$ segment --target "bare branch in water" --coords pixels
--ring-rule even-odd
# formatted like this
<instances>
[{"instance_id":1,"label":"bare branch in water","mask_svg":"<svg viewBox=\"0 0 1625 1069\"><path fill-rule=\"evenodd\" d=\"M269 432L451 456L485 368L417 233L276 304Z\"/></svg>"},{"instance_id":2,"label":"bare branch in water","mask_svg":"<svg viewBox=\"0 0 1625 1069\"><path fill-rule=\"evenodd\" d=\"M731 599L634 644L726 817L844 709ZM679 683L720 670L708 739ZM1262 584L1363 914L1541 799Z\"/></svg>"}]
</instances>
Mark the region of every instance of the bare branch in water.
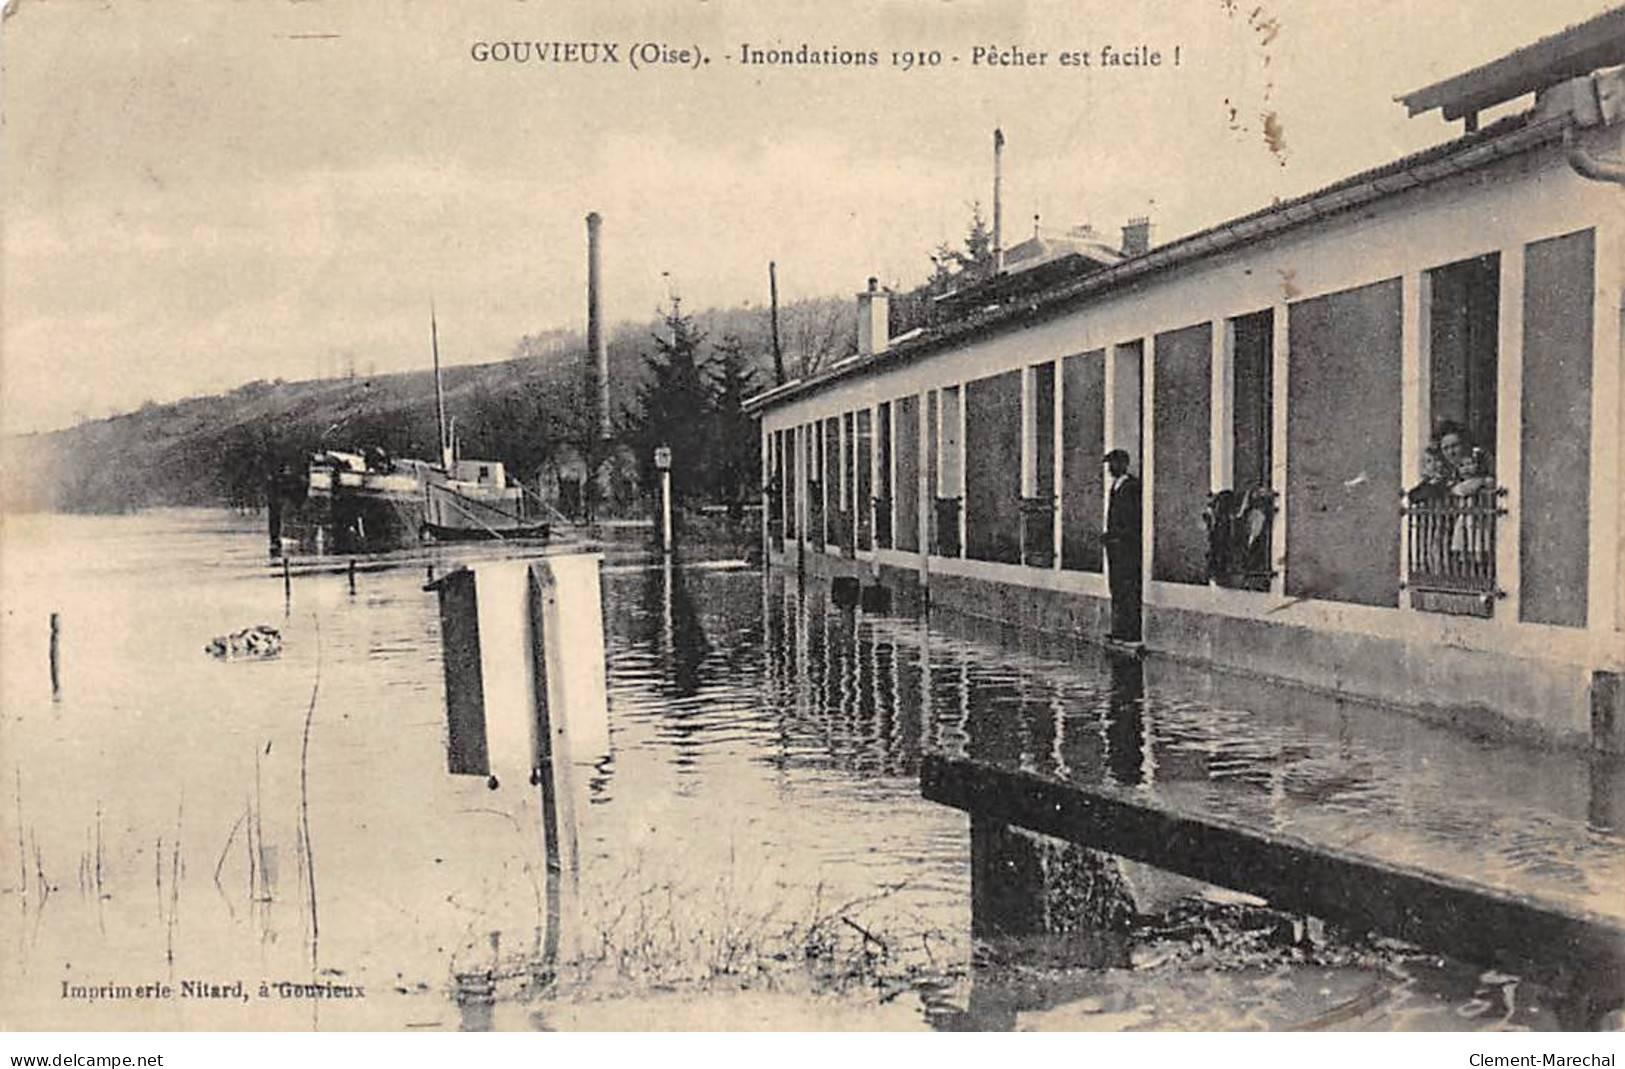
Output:
<instances>
[{"instance_id":1,"label":"bare branch in water","mask_svg":"<svg viewBox=\"0 0 1625 1069\"><path fill-rule=\"evenodd\" d=\"M179 889L182 867L181 859L182 849L182 832L184 813L184 789L177 805L176 833L171 850L170 899L166 929L167 934L166 957L171 965L174 961L174 939L178 916ZM160 896L160 910L162 903Z\"/></svg>"},{"instance_id":2,"label":"bare branch in water","mask_svg":"<svg viewBox=\"0 0 1625 1069\"><path fill-rule=\"evenodd\" d=\"M28 907L28 876L24 834L24 821L20 765L15 770L15 792L16 798L20 903L25 915Z\"/></svg>"},{"instance_id":3,"label":"bare branch in water","mask_svg":"<svg viewBox=\"0 0 1625 1069\"><path fill-rule=\"evenodd\" d=\"M321 648L319 617L314 617L315 650L315 674L304 723L300 757L300 834L305 866L311 929L310 951L312 969L316 969L319 931L313 852L310 834L308 796L308 757L311 728L316 707L321 679Z\"/></svg>"},{"instance_id":4,"label":"bare branch in water","mask_svg":"<svg viewBox=\"0 0 1625 1069\"><path fill-rule=\"evenodd\" d=\"M889 948L885 941L848 917L841 915L840 920L860 934L866 943L873 943L881 948L882 954L889 954Z\"/></svg>"},{"instance_id":5,"label":"bare branch in water","mask_svg":"<svg viewBox=\"0 0 1625 1069\"><path fill-rule=\"evenodd\" d=\"M213 880L217 888L220 888L220 875L228 853L239 829L243 824L247 816L246 806L244 812L240 814L230 830L221 851L213 872Z\"/></svg>"}]
</instances>

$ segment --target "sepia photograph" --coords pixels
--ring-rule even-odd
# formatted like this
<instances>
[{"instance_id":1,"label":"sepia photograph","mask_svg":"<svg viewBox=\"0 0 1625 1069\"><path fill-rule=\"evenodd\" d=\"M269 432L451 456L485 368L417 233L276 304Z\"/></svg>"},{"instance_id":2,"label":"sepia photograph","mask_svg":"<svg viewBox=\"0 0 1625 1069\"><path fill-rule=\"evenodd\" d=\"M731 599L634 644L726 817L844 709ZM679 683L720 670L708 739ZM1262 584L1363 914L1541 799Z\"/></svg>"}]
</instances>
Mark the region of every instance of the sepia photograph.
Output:
<instances>
[{"instance_id":1,"label":"sepia photograph","mask_svg":"<svg viewBox=\"0 0 1625 1069\"><path fill-rule=\"evenodd\" d=\"M1602 0L1144 0L636 0L145 0L8 0L0 30L0 1042L13 1065L180 1064L125 1042L111 1063L17 1059L67 1050L20 1034L720 1032L1454 1033L1454 1061L1512 1051L1559 1060L1469 1064L1614 1066L1625 1023L1625 7Z\"/></svg>"}]
</instances>

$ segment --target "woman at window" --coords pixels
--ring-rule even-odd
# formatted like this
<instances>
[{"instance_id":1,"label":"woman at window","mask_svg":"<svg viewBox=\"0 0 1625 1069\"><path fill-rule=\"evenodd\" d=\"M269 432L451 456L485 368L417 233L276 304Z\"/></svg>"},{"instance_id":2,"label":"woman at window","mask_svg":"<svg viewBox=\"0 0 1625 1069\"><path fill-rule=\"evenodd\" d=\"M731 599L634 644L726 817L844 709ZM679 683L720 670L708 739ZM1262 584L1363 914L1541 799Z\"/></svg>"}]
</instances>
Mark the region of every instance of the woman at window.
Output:
<instances>
[{"instance_id":1,"label":"woman at window","mask_svg":"<svg viewBox=\"0 0 1625 1069\"><path fill-rule=\"evenodd\" d=\"M1416 560L1426 572L1435 573L1443 570L1450 536L1448 514L1452 483L1450 467L1439 447L1429 445L1422 455L1422 480L1406 494L1413 519L1412 534L1417 543L1414 550Z\"/></svg>"},{"instance_id":2,"label":"woman at window","mask_svg":"<svg viewBox=\"0 0 1625 1069\"><path fill-rule=\"evenodd\" d=\"M1495 479L1489 454L1483 449L1469 446L1461 433L1446 434L1441 444L1445 457L1455 469L1454 481L1450 487L1451 502L1456 516L1450 536L1450 551L1456 560L1475 574L1487 574L1490 566L1491 528L1494 504Z\"/></svg>"}]
</instances>

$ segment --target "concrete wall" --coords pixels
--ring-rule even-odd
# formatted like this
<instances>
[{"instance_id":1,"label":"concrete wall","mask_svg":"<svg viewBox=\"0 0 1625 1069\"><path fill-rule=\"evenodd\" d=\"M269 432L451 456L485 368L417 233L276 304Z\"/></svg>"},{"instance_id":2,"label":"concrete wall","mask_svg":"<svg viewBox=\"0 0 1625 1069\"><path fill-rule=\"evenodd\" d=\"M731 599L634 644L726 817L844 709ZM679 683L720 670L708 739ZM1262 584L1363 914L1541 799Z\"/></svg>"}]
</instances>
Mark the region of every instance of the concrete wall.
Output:
<instances>
[{"instance_id":1,"label":"concrete wall","mask_svg":"<svg viewBox=\"0 0 1625 1069\"><path fill-rule=\"evenodd\" d=\"M919 487L920 473L920 440L919 400L916 395L900 397L893 408L895 473L894 494L894 546L899 550L916 551L920 548L918 523L920 502Z\"/></svg>"},{"instance_id":2,"label":"concrete wall","mask_svg":"<svg viewBox=\"0 0 1625 1069\"><path fill-rule=\"evenodd\" d=\"M927 414L924 444L926 455L926 474L924 495L921 502L921 509L925 516L925 528L926 540L921 550L934 552L938 542L934 501L940 493L940 418L941 396L935 389L927 393Z\"/></svg>"},{"instance_id":3,"label":"concrete wall","mask_svg":"<svg viewBox=\"0 0 1625 1069\"><path fill-rule=\"evenodd\" d=\"M1288 501L1286 592L1290 596L1388 606L1399 605L1400 526L1397 520L1401 491L1401 286L1395 279L1294 304L1289 312Z\"/></svg>"},{"instance_id":4,"label":"concrete wall","mask_svg":"<svg viewBox=\"0 0 1625 1069\"><path fill-rule=\"evenodd\" d=\"M845 446L839 417L831 417L823 421L825 460L824 477L825 513L824 531L827 546L846 546L848 539L847 513L843 503L846 492L843 465Z\"/></svg>"},{"instance_id":5,"label":"concrete wall","mask_svg":"<svg viewBox=\"0 0 1625 1069\"><path fill-rule=\"evenodd\" d=\"M1207 613L1160 608L1149 611L1145 623L1147 644L1191 661L1208 662L1332 694L1349 694L1418 712L1428 719L1445 722L1478 737L1516 737L1582 746L1590 742L1588 695L1591 675L1584 668L1535 656L1487 657L1462 648L1380 635L1329 631L1267 620L1224 619Z\"/></svg>"},{"instance_id":6,"label":"concrete wall","mask_svg":"<svg viewBox=\"0 0 1625 1069\"><path fill-rule=\"evenodd\" d=\"M1230 347L1232 373L1230 378L1231 420L1231 456L1214 481L1225 488L1241 491L1272 484L1271 450L1274 422L1272 373L1273 315L1267 311L1230 320Z\"/></svg>"},{"instance_id":7,"label":"concrete wall","mask_svg":"<svg viewBox=\"0 0 1625 1069\"><path fill-rule=\"evenodd\" d=\"M1217 665L1263 679L1287 683L1326 695L1349 695L1406 710L1479 738L1511 738L1578 746L1595 744L1618 753L1622 739L1592 740L1589 707L1592 674L1585 668L1528 655L1487 658L1473 651L1387 636L1325 630L1267 619L1242 619L1198 611L1151 608L1145 620L1147 644L1184 661ZM893 612L912 614L938 608L1000 623L1011 628L1092 640L1109 630L1110 598L1067 590L1035 588L966 575L932 574L928 589L914 569L881 565L877 579L893 592ZM825 557L808 559L811 575L853 576L870 583L872 573L859 561ZM795 560L786 553L775 564L793 569Z\"/></svg>"},{"instance_id":8,"label":"concrete wall","mask_svg":"<svg viewBox=\"0 0 1625 1069\"><path fill-rule=\"evenodd\" d=\"M1026 418L1024 431L1030 443L1024 453L1025 466L1028 470L1024 495L1036 498L1053 498L1056 493L1056 486L1055 363L1051 362L1033 366L1030 370L1025 406Z\"/></svg>"},{"instance_id":9,"label":"concrete wall","mask_svg":"<svg viewBox=\"0 0 1625 1069\"><path fill-rule=\"evenodd\" d=\"M1497 438L1497 362L1500 264L1497 254L1487 255L1437 269L1428 273L1430 370L1429 423L1435 433L1442 422L1450 419L1466 428L1471 444L1492 450Z\"/></svg>"},{"instance_id":10,"label":"concrete wall","mask_svg":"<svg viewBox=\"0 0 1625 1069\"><path fill-rule=\"evenodd\" d=\"M895 506L894 467L894 403L884 402L876 407L875 442L875 545L881 548L894 548L893 512Z\"/></svg>"},{"instance_id":11,"label":"concrete wall","mask_svg":"<svg viewBox=\"0 0 1625 1069\"><path fill-rule=\"evenodd\" d=\"M787 538L798 538L800 530L800 486L802 481L798 468L799 452L797 447L797 433L795 428L788 428L783 432L777 456L782 457L783 484L784 532Z\"/></svg>"},{"instance_id":12,"label":"concrete wall","mask_svg":"<svg viewBox=\"0 0 1625 1069\"><path fill-rule=\"evenodd\" d=\"M1103 572L1101 532L1104 526L1104 404L1105 350L1068 356L1063 360L1062 403L1062 466L1060 504L1062 531L1062 568L1097 573Z\"/></svg>"},{"instance_id":13,"label":"concrete wall","mask_svg":"<svg viewBox=\"0 0 1625 1069\"><path fill-rule=\"evenodd\" d=\"M1152 577L1157 580L1207 585L1206 539L1203 516L1210 487L1210 428L1212 328L1205 322L1184 329L1157 334L1154 347L1156 370L1152 412L1156 442L1153 514Z\"/></svg>"},{"instance_id":14,"label":"concrete wall","mask_svg":"<svg viewBox=\"0 0 1625 1069\"><path fill-rule=\"evenodd\" d=\"M1000 375L971 381L965 386L965 503L966 557L978 560L1014 563L1020 559L1020 474L1022 466L1022 384L1020 371L1011 371Z\"/></svg>"},{"instance_id":15,"label":"concrete wall","mask_svg":"<svg viewBox=\"0 0 1625 1069\"><path fill-rule=\"evenodd\" d=\"M809 546L820 547L826 544L824 495L825 485L823 441L819 423L803 424L803 439L807 452L806 461L807 481L804 491L805 502L803 510L805 519L804 536Z\"/></svg>"},{"instance_id":16,"label":"concrete wall","mask_svg":"<svg viewBox=\"0 0 1625 1069\"><path fill-rule=\"evenodd\" d=\"M1531 244L1526 250L1522 404L1520 566L1521 589L1520 608L1522 620L1573 627L1586 626L1589 579L1587 546L1590 516L1591 371L1593 343L1594 233L1588 230Z\"/></svg>"},{"instance_id":17,"label":"concrete wall","mask_svg":"<svg viewBox=\"0 0 1625 1069\"><path fill-rule=\"evenodd\" d=\"M852 462L853 493L850 507L855 523L855 547L859 550L870 550L873 545L873 517L872 500L874 492L873 471L873 454L874 448L871 412L866 407L854 413L853 428L854 452Z\"/></svg>"},{"instance_id":18,"label":"concrete wall","mask_svg":"<svg viewBox=\"0 0 1625 1069\"><path fill-rule=\"evenodd\" d=\"M933 574L930 581L929 596L931 604L974 616L1008 623L1019 628L1083 637L1097 636L1109 629L1109 599L1057 590L1024 588L1001 582L961 575Z\"/></svg>"}]
</instances>

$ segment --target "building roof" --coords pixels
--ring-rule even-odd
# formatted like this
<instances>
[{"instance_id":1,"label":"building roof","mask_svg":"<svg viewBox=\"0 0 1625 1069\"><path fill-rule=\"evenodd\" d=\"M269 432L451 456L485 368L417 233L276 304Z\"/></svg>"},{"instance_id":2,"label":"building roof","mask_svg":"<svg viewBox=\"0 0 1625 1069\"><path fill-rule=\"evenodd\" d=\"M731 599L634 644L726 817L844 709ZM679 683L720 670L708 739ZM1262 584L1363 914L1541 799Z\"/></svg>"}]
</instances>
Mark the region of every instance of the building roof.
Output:
<instances>
[{"instance_id":1,"label":"building roof","mask_svg":"<svg viewBox=\"0 0 1625 1069\"><path fill-rule=\"evenodd\" d=\"M1478 111L1604 67L1625 63L1625 6L1612 9L1478 67L1397 97L1412 117L1438 107L1447 121L1475 115Z\"/></svg>"},{"instance_id":2,"label":"building roof","mask_svg":"<svg viewBox=\"0 0 1625 1069\"><path fill-rule=\"evenodd\" d=\"M1082 257L1066 258L1044 266L1046 272L1073 263L1078 270L1036 292L1023 292L1001 301L997 286L1003 276L985 283L989 300L981 308L895 344L875 357L828 368L810 378L773 389L746 400L746 410L756 411L820 389L835 381L894 367L903 362L983 336L1025 326L1072 311L1084 301L1140 281L1418 187L1560 140L1570 120L1566 114L1537 120L1532 112L1507 117L1485 128L1347 178L1323 188L1213 226L1104 268ZM967 291L961 307L974 307L973 291Z\"/></svg>"},{"instance_id":3,"label":"building roof","mask_svg":"<svg viewBox=\"0 0 1625 1069\"><path fill-rule=\"evenodd\" d=\"M1103 267L1119 262L1124 258L1121 252L1107 243L1089 226L1080 226L1070 230L1056 233L1038 234L1013 246L1006 251L1004 261L1005 270L1012 272L1024 270L1074 254L1089 258Z\"/></svg>"}]
</instances>

